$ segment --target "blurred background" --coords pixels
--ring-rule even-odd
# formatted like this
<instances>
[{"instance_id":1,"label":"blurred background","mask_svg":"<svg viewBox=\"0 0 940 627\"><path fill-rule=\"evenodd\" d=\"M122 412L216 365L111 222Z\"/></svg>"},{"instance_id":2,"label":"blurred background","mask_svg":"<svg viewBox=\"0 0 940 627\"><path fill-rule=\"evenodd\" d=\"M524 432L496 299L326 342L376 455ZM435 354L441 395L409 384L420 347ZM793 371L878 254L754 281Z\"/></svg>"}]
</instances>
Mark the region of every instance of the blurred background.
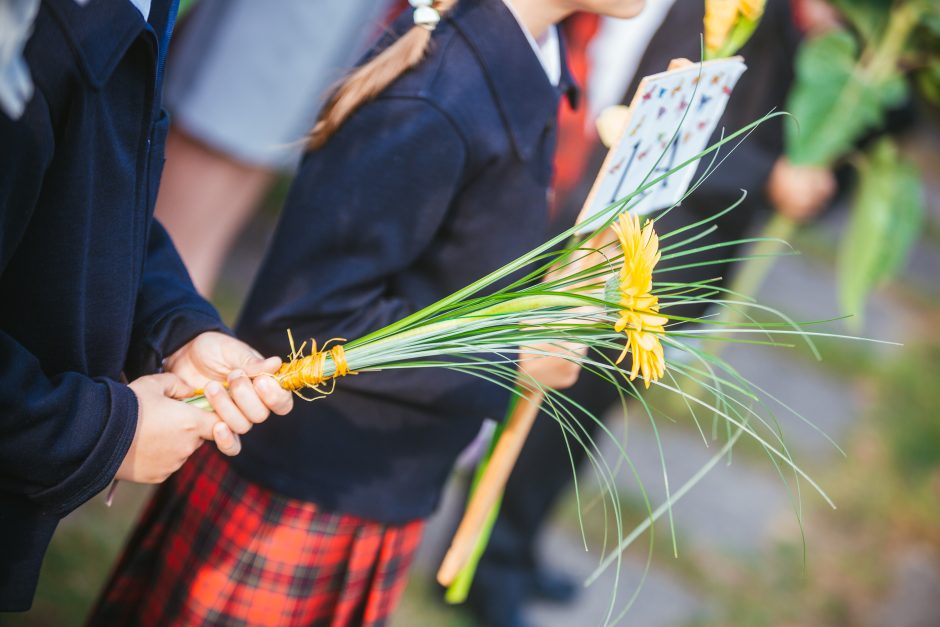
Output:
<instances>
[{"instance_id":1,"label":"blurred background","mask_svg":"<svg viewBox=\"0 0 940 627\"><path fill-rule=\"evenodd\" d=\"M833 319L855 304L863 315L828 325L826 330L903 343L904 347L820 340L821 362L802 346L784 350L751 346L726 349L723 356L764 390L808 417L843 449L844 454L811 428L793 418L779 415L786 442L797 462L823 487L838 507L834 510L808 488L798 495L782 481L764 452L745 440L674 508L679 555L674 557L668 524L659 524L626 552L619 581L611 570L567 604L527 601L523 614L533 626L600 625L615 590L619 609L641 588L624 624L657 627L723 625L922 627L940 626L940 112L940 49L940 16L928 14L882 74L872 74L871 58L885 59L898 15L919 2L865 0L857 3L794 2L804 37L802 60L819 68L831 42L845 34L857 42L843 66L824 70L866 82L843 112L824 106L820 120L800 118L813 135L846 118L871 117L865 129L846 129L844 141L815 155L810 148L787 147L789 158L831 171L839 186L818 216L791 220L786 235L800 254L775 259L757 290L759 299L798 320ZM215 143L186 110L198 111L193 83L205 69L190 69L174 88L171 58L168 99L181 121L168 151L169 191L162 191L158 209L194 270L197 286L212 297L228 322L233 322L262 257L289 184L289 170L299 148L262 158ZM21 616L0 616L2 625L79 625L84 619L150 490L122 484L110 509L99 496L63 521L46 559L34 610ZM462 507L466 468L459 470L441 510L432 520L394 625L472 626L478 623L463 609L445 606L432 579ZM538 542L546 566L581 582L601 559L606 522L599 508L584 513L585 550L573 491L562 496ZM308 103L329 86L397 9L395 2L376 2L344 27L358 36L357 48L340 36L312 82L292 90ZM718 446L707 447L692 420L678 415L658 425L671 485L681 485L711 458ZM633 418L630 407L607 416L611 430L626 437L627 449L655 505L663 501L661 462L647 421ZM212 49L191 50L200 33L199 19L217 2L208 1L180 26L174 55L194 55L211 69ZM620 476L621 504L628 530L647 515L635 481L625 470ZM814 78L798 74L788 109L803 107ZM316 114L313 106L281 132L285 138L299 137ZM195 176L218 181L216 191L188 195ZM190 206L214 206L222 208L196 225ZM749 228L757 234L780 219L765 211ZM598 489L588 480L580 486L583 503ZM297 26L300 13L286 17Z\"/></svg>"}]
</instances>

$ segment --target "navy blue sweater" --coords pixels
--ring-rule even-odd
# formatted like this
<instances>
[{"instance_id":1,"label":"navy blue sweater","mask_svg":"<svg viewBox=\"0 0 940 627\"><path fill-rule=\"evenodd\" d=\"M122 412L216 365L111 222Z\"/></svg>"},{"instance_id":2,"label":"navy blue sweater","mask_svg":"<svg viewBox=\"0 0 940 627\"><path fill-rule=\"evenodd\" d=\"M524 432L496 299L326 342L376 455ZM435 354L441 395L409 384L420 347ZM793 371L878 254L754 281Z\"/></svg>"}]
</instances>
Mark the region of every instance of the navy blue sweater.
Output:
<instances>
[{"instance_id":1,"label":"navy blue sweater","mask_svg":"<svg viewBox=\"0 0 940 627\"><path fill-rule=\"evenodd\" d=\"M289 196L273 242L236 332L265 352L286 353L286 328L299 338L356 338L397 320L457 290L545 241L551 231L546 203L555 145L555 127L560 96L573 86L566 69L559 87L552 86L520 27L501 0L465 0L435 29L429 57L375 99L358 110L324 147L305 156ZM441 369L418 369L366 374L341 378L333 395L312 403L298 402L290 416L266 421L243 440L243 453L231 462L242 475L277 492L371 520L398 523L427 516L433 511L457 455L473 438L485 417L503 418L509 393L475 377ZM409 14L397 26L408 27Z\"/></svg>"},{"instance_id":2,"label":"navy blue sweater","mask_svg":"<svg viewBox=\"0 0 940 627\"><path fill-rule=\"evenodd\" d=\"M158 104L160 55L172 22L171 0L154 0L149 25L127 0L94 0L84 7L71 0L44 0L25 54L37 89L22 118L14 122L0 112L0 451L0 610L24 610L30 605L43 554L59 519L108 485L122 461L135 432L138 408L133 392L119 382L123 370L129 379L158 370L162 359L200 332L223 327L214 309L197 296L165 231L150 219L162 165L167 121Z\"/></svg>"}]
</instances>

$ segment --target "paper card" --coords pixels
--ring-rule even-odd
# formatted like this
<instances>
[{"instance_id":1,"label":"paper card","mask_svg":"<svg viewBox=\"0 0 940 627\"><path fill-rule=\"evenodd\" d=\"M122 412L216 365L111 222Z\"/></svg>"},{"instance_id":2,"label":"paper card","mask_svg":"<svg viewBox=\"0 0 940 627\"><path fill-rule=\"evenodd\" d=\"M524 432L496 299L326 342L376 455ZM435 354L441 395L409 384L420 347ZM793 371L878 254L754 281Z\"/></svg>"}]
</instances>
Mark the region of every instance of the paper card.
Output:
<instances>
[{"instance_id":1,"label":"paper card","mask_svg":"<svg viewBox=\"0 0 940 627\"><path fill-rule=\"evenodd\" d=\"M697 154L706 147L725 109L729 96L746 67L741 56L693 64L643 78L633 99L618 142L610 150L599 173L580 217L582 222L634 191L644 184ZM691 164L645 192L641 200L631 199L632 211L641 215L676 204L686 192L696 171L696 164ZM584 231L594 228L589 224Z\"/></svg>"}]
</instances>

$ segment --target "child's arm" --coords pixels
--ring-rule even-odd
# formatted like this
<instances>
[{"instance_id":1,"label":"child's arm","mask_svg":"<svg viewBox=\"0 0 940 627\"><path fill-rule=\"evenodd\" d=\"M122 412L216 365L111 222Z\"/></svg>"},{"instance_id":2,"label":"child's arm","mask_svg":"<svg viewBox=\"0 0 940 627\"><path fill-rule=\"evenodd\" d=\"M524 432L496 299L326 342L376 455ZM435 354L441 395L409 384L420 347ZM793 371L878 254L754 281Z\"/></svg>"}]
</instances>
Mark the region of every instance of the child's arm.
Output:
<instances>
[{"instance_id":1,"label":"child's arm","mask_svg":"<svg viewBox=\"0 0 940 627\"><path fill-rule=\"evenodd\" d=\"M0 476L5 490L27 495L44 505L49 512L64 514L105 487L117 470L134 434L137 414L137 404L132 390L114 381L92 379L76 373L66 373L49 379L35 356L14 338L0 330ZM21 118L15 122L0 113L0 277L4 273L27 227L54 152L55 136L42 90L37 90ZM4 306L26 306L30 303L4 303Z\"/></svg>"},{"instance_id":2,"label":"child's arm","mask_svg":"<svg viewBox=\"0 0 940 627\"><path fill-rule=\"evenodd\" d=\"M197 293L181 260L166 231L157 221L152 221L144 270L135 310L132 336L125 371L130 379L157 371L163 366L163 360L199 334L210 331L229 332L214 307Z\"/></svg>"},{"instance_id":3,"label":"child's arm","mask_svg":"<svg viewBox=\"0 0 940 627\"><path fill-rule=\"evenodd\" d=\"M228 391L219 386L205 390L212 408L234 434L245 434L253 425L265 421L271 412L282 415L291 409L293 401L291 393L280 388L271 378L257 375L264 373L273 374L281 365L280 358L265 359L248 345L232 337L213 307L196 293L186 270L166 231L155 220L151 226L143 277L135 310L133 330L125 371L131 378L163 369L180 377L194 388L206 387L208 381L229 382ZM240 445L236 435L225 439L234 445L227 449L217 440L220 450L230 456L239 453Z\"/></svg>"},{"instance_id":4,"label":"child's arm","mask_svg":"<svg viewBox=\"0 0 940 627\"><path fill-rule=\"evenodd\" d=\"M272 245L247 303L238 330L240 337L269 353L287 348L286 330L291 328L294 338L314 338L320 342L336 337L352 340L413 313L418 307L398 286L410 266L429 263L421 258L442 240L455 237L446 230L449 209L473 170L463 138L449 119L432 104L422 100L384 98L368 104L353 115L325 146L306 157L294 182ZM502 414L508 393L470 376L439 369L422 369L343 378L340 387L413 403L433 402L450 395L454 404L466 402L468 412ZM424 267L429 274L454 272L454 266ZM466 242L484 254L488 251L484 242ZM481 215L492 208L480 206Z\"/></svg>"},{"instance_id":5,"label":"child's arm","mask_svg":"<svg viewBox=\"0 0 940 627\"><path fill-rule=\"evenodd\" d=\"M63 515L106 487L117 471L134 437L137 426L138 402L131 388L106 378L92 378L76 372L48 375L37 357L16 338L0 329L0 477L5 492L26 496L49 514ZM23 116L15 122L0 112L0 277L4 276L26 230L43 187L45 175L54 155L56 136L44 92L37 89ZM4 307L30 307L30 303L3 303ZM57 312L45 312L53 320Z\"/></svg>"}]
</instances>

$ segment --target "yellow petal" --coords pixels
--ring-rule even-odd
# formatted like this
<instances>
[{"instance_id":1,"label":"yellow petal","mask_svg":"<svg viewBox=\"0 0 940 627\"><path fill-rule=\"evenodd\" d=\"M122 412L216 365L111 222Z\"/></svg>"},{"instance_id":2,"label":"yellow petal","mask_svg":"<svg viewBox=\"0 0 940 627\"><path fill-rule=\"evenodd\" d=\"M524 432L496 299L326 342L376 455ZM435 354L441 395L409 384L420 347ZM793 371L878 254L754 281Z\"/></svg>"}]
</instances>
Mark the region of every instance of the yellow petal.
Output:
<instances>
[{"instance_id":1,"label":"yellow petal","mask_svg":"<svg viewBox=\"0 0 940 627\"><path fill-rule=\"evenodd\" d=\"M766 4L765 0L739 0L739 9L742 15L751 20L756 20L762 16Z\"/></svg>"},{"instance_id":2,"label":"yellow petal","mask_svg":"<svg viewBox=\"0 0 940 627\"><path fill-rule=\"evenodd\" d=\"M710 50L716 51L722 47L735 23L738 13L738 0L706 0L705 5L704 34L706 47Z\"/></svg>"}]
</instances>

